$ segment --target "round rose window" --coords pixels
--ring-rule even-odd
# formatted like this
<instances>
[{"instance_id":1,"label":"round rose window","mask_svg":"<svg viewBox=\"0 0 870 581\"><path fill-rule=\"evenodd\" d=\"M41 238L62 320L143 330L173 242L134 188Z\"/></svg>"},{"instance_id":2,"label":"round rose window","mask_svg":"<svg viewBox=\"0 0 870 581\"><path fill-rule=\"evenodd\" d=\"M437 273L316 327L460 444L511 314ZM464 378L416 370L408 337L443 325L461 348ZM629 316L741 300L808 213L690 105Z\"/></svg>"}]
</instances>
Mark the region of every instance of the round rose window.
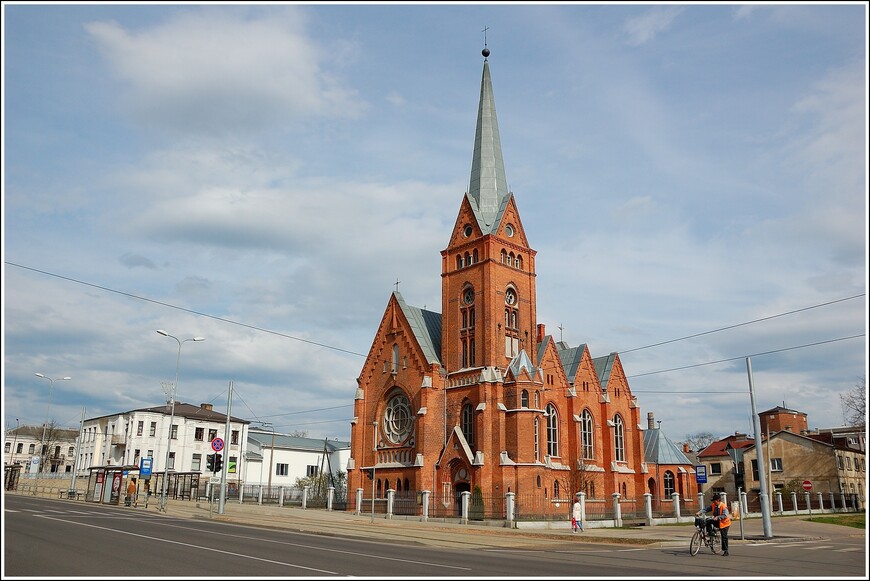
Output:
<instances>
[{"instance_id":1,"label":"round rose window","mask_svg":"<svg viewBox=\"0 0 870 581\"><path fill-rule=\"evenodd\" d=\"M385 435L392 443L397 444L403 443L411 433L413 421L409 399L403 394L399 394L391 398L387 405L383 422Z\"/></svg>"}]
</instances>

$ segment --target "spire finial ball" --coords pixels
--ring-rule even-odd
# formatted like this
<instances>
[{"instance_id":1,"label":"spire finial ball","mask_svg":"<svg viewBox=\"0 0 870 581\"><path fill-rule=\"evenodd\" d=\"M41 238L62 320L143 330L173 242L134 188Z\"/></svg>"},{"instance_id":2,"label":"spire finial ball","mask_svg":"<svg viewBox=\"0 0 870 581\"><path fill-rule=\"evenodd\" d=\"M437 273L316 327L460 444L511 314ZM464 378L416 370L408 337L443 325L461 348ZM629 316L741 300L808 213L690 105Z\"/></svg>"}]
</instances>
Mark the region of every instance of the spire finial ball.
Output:
<instances>
[{"instance_id":1,"label":"spire finial ball","mask_svg":"<svg viewBox=\"0 0 870 581\"><path fill-rule=\"evenodd\" d=\"M482 50L482 54L485 58L489 56L490 55L490 51L487 47Z\"/></svg>"}]
</instances>

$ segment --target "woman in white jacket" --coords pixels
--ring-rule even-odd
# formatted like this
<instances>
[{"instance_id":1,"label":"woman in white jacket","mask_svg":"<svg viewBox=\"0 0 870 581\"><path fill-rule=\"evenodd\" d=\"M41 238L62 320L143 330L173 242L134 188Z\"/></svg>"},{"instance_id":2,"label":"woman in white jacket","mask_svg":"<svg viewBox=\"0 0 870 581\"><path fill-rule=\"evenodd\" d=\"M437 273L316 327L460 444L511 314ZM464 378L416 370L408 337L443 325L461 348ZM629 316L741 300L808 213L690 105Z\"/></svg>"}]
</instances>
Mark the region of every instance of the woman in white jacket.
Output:
<instances>
[{"instance_id":1,"label":"woman in white jacket","mask_svg":"<svg viewBox=\"0 0 870 581\"><path fill-rule=\"evenodd\" d=\"M578 529L583 532L582 517L582 512L580 500L576 499L573 505L572 510L572 532L576 533Z\"/></svg>"}]
</instances>

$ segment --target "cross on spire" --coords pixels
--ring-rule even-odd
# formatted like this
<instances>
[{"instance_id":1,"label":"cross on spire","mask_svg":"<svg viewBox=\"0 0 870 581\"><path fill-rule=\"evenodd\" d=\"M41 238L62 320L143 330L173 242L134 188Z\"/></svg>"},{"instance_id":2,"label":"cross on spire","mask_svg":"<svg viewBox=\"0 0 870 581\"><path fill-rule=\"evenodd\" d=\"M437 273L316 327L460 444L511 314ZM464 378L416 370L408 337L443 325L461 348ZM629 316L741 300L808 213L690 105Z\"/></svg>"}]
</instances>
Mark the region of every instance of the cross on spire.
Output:
<instances>
[{"instance_id":1,"label":"cross on spire","mask_svg":"<svg viewBox=\"0 0 870 581\"><path fill-rule=\"evenodd\" d=\"M400 281L397 277L397 279L395 283L394 282L396 289L395 293L396 291L398 294L399 290L399 287Z\"/></svg>"},{"instance_id":2,"label":"cross on spire","mask_svg":"<svg viewBox=\"0 0 870 581\"><path fill-rule=\"evenodd\" d=\"M561 324L557 327L560 331L560 341L561 343L563 339L562 335L563 327Z\"/></svg>"},{"instance_id":3,"label":"cross on spire","mask_svg":"<svg viewBox=\"0 0 870 581\"><path fill-rule=\"evenodd\" d=\"M487 25L482 31L484 33L485 37L485 48L487 45L487 38L486 34L489 28Z\"/></svg>"}]
</instances>

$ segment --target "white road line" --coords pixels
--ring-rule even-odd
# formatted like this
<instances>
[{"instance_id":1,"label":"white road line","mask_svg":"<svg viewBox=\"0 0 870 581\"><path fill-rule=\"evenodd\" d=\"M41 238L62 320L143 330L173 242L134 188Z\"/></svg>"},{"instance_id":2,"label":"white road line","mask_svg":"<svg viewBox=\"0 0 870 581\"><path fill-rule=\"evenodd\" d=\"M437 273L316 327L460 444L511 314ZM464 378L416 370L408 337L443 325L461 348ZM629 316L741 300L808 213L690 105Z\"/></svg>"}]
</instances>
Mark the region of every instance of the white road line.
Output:
<instances>
[{"instance_id":1,"label":"white road line","mask_svg":"<svg viewBox=\"0 0 870 581\"><path fill-rule=\"evenodd\" d=\"M264 562L320 573L339 575L337 572L296 565L290 563L268 559L202 546L150 536L117 529L62 519L54 517L46 516L46 519L59 521L69 524L109 531L154 541L177 545L239 557Z\"/></svg>"}]
</instances>

